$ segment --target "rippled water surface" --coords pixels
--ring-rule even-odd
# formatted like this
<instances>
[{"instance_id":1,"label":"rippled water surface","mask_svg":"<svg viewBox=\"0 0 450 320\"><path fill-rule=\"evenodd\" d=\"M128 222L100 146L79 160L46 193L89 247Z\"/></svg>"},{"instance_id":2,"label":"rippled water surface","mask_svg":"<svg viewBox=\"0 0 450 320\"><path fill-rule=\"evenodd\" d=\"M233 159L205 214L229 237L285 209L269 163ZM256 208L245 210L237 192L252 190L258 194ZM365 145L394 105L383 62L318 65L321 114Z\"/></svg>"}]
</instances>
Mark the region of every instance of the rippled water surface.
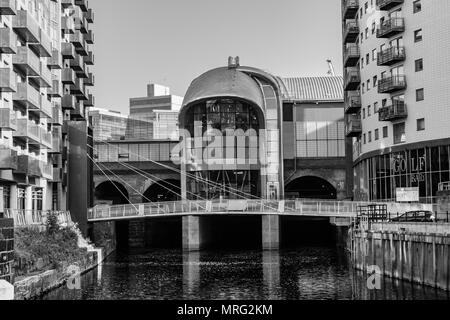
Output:
<instances>
[{"instance_id":1,"label":"rippled water surface","mask_svg":"<svg viewBox=\"0 0 450 320\"><path fill-rule=\"evenodd\" d=\"M114 253L98 268L82 276L80 290L71 290L64 286L53 291L43 297L45 299L195 299L449 299L448 293L440 290L385 278L382 281L380 290L367 290L365 276L350 269L346 257L334 248L309 248L288 251L272 252L252 251L183 253L176 250L143 250Z\"/></svg>"}]
</instances>

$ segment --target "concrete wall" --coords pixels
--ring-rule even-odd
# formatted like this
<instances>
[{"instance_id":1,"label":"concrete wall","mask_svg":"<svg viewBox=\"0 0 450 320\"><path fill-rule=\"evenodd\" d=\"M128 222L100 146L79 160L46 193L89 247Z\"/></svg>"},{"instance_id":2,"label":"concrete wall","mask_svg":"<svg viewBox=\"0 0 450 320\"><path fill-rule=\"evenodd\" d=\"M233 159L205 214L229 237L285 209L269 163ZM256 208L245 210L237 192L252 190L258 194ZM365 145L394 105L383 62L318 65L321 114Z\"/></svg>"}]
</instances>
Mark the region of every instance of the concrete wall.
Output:
<instances>
[{"instance_id":1,"label":"concrete wall","mask_svg":"<svg viewBox=\"0 0 450 320\"><path fill-rule=\"evenodd\" d=\"M355 268L364 271L370 266L377 266L383 275L398 279L405 280L446 290L450 289L449 267L450 249L450 236L446 234L431 234L409 231L403 232L370 230L372 231L356 230L351 230L348 244L348 248L351 252L352 261Z\"/></svg>"},{"instance_id":2,"label":"concrete wall","mask_svg":"<svg viewBox=\"0 0 450 320\"><path fill-rule=\"evenodd\" d=\"M9 283L13 283L13 274L14 252L14 223L13 219L6 219L0 218L0 280L5 280L9 282Z\"/></svg>"}]
</instances>

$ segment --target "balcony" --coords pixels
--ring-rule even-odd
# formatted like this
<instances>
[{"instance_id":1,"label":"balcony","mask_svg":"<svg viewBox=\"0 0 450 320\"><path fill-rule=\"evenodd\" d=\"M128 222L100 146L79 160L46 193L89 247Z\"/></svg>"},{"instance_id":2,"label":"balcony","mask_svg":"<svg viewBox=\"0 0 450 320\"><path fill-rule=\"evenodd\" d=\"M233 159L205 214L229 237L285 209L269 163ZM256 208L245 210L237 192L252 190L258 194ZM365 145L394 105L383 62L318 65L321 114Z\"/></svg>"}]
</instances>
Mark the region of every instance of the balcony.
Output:
<instances>
[{"instance_id":1,"label":"balcony","mask_svg":"<svg viewBox=\"0 0 450 320\"><path fill-rule=\"evenodd\" d=\"M88 100L85 101L84 104L85 107L94 107L95 103L95 96L94 98L93 94L88 94Z\"/></svg>"},{"instance_id":2,"label":"balcony","mask_svg":"<svg viewBox=\"0 0 450 320\"><path fill-rule=\"evenodd\" d=\"M14 0L0 0L0 15L16 15L16 1Z\"/></svg>"},{"instance_id":3,"label":"balcony","mask_svg":"<svg viewBox=\"0 0 450 320\"><path fill-rule=\"evenodd\" d=\"M16 170L18 167L18 162L17 151L16 151L4 146L3 146L1 147L0 148L0 170Z\"/></svg>"},{"instance_id":4,"label":"balcony","mask_svg":"<svg viewBox=\"0 0 450 320\"><path fill-rule=\"evenodd\" d=\"M0 68L0 92L13 92L17 91L16 75L15 74L10 68Z\"/></svg>"},{"instance_id":5,"label":"balcony","mask_svg":"<svg viewBox=\"0 0 450 320\"><path fill-rule=\"evenodd\" d=\"M406 81L406 77L403 75L399 75L397 76L393 76L386 78L380 80L378 86L378 93L391 93L402 90L406 89L407 85Z\"/></svg>"},{"instance_id":6,"label":"balcony","mask_svg":"<svg viewBox=\"0 0 450 320\"><path fill-rule=\"evenodd\" d=\"M49 119L49 123L53 125L54 126L62 126L63 124L63 114L59 106L53 106L52 109L52 117L53 118Z\"/></svg>"},{"instance_id":7,"label":"balcony","mask_svg":"<svg viewBox=\"0 0 450 320\"><path fill-rule=\"evenodd\" d=\"M361 97L359 91L348 91L345 98L345 113L348 114L352 114L356 113L360 110L362 105L361 102Z\"/></svg>"},{"instance_id":8,"label":"balcony","mask_svg":"<svg viewBox=\"0 0 450 320\"><path fill-rule=\"evenodd\" d=\"M355 43L357 38L359 34L359 27L357 21L353 19L349 20L346 20L344 28L344 34L343 39L344 37L344 43Z\"/></svg>"},{"instance_id":9,"label":"balcony","mask_svg":"<svg viewBox=\"0 0 450 320\"><path fill-rule=\"evenodd\" d=\"M349 91L353 91L357 89L359 87L361 80L360 76L360 72L358 68L346 68L344 79L344 86L345 90Z\"/></svg>"},{"instance_id":10,"label":"balcony","mask_svg":"<svg viewBox=\"0 0 450 320\"><path fill-rule=\"evenodd\" d=\"M75 5L79 6L80 8L83 12L87 12L88 8L87 5L87 1L85 0L75 0Z\"/></svg>"},{"instance_id":11,"label":"balcony","mask_svg":"<svg viewBox=\"0 0 450 320\"><path fill-rule=\"evenodd\" d=\"M83 56L87 56L89 52L88 48L88 44L86 40L86 39L83 38L83 42L81 46L80 47L76 47L75 50L79 55Z\"/></svg>"},{"instance_id":12,"label":"balcony","mask_svg":"<svg viewBox=\"0 0 450 320\"><path fill-rule=\"evenodd\" d=\"M89 51L87 56L84 57L84 62L88 65L94 65L94 56L92 52L90 51Z\"/></svg>"},{"instance_id":13,"label":"balcony","mask_svg":"<svg viewBox=\"0 0 450 320\"><path fill-rule=\"evenodd\" d=\"M85 80L84 78L84 85L87 86L94 86L95 82L95 78L92 72L90 72L89 71L88 76Z\"/></svg>"},{"instance_id":14,"label":"balcony","mask_svg":"<svg viewBox=\"0 0 450 320\"><path fill-rule=\"evenodd\" d=\"M61 7L65 9L70 7L73 6L74 6L74 0L61 0Z\"/></svg>"},{"instance_id":15,"label":"balcony","mask_svg":"<svg viewBox=\"0 0 450 320\"><path fill-rule=\"evenodd\" d=\"M52 85L49 89L48 87L47 94L48 96L54 98L61 98L62 96L62 87L61 82L57 80L53 80L52 83Z\"/></svg>"},{"instance_id":16,"label":"balcony","mask_svg":"<svg viewBox=\"0 0 450 320\"><path fill-rule=\"evenodd\" d=\"M74 46L70 43L66 42L62 42L61 45L61 52L64 59L71 59L75 58L76 54Z\"/></svg>"},{"instance_id":17,"label":"balcony","mask_svg":"<svg viewBox=\"0 0 450 320\"><path fill-rule=\"evenodd\" d=\"M48 153L53 154L61 154L62 152L62 141L58 131L52 133L52 147L49 151L48 149Z\"/></svg>"},{"instance_id":18,"label":"balcony","mask_svg":"<svg viewBox=\"0 0 450 320\"><path fill-rule=\"evenodd\" d=\"M63 34L73 34L75 31L75 21L73 17L71 16L61 16L61 30Z\"/></svg>"},{"instance_id":19,"label":"balcony","mask_svg":"<svg viewBox=\"0 0 450 320\"><path fill-rule=\"evenodd\" d=\"M52 44L50 39L40 27L39 32L39 42L37 43L30 43L29 46L39 57L51 57L52 53Z\"/></svg>"},{"instance_id":20,"label":"balcony","mask_svg":"<svg viewBox=\"0 0 450 320\"><path fill-rule=\"evenodd\" d=\"M83 81L89 77L89 71L86 64L84 63L81 64L81 69L80 71L76 71L76 76L79 78L84 79L81 81Z\"/></svg>"},{"instance_id":21,"label":"balcony","mask_svg":"<svg viewBox=\"0 0 450 320\"><path fill-rule=\"evenodd\" d=\"M14 105L18 105L24 108L33 109L40 109L40 94L37 90L27 83L23 82L17 84L17 92L13 94L13 101Z\"/></svg>"},{"instance_id":22,"label":"balcony","mask_svg":"<svg viewBox=\"0 0 450 320\"><path fill-rule=\"evenodd\" d=\"M92 30L89 30L87 34L85 35L85 39L88 44L93 44L94 42L94 34Z\"/></svg>"},{"instance_id":23,"label":"balcony","mask_svg":"<svg viewBox=\"0 0 450 320\"><path fill-rule=\"evenodd\" d=\"M7 108L1 108L0 111L0 128L3 132L3 130L8 131L16 131L17 129L16 112L11 109Z\"/></svg>"},{"instance_id":24,"label":"balcony","mask_svg":"<svg viewBox=\"0 0 450 320\"><path fill-rule=\"evenodd\" d=\"M86 18L86 20L90 23L94 23L94 13L92 9L88 9L88 11L84 14Z\"/></svg>"},{"instance_id":25,"label":"balcony","mask_svg":"<svg viewBox=\"0 0 450 320\"><path fill-rule=\"evenodd\" d=\"M40 60L29 48L25 46L17 47L17 54L13 56L12 62L15 69L18 70L25 75L33 77L39 76L40 70Z\"/></svg>"},{"instance_id":26,"label":"balcony","mask_svg":"<svg viewBox=\"0 0 450 320\"><path fill-rule=\"evenodd\" d=\"M42 176L44 179L51 180L53 179L53 168L52 164L41 162L40 163L42 170Z\"/></svg>"},{"instance_id":27,"label":"balcony","mask_svg":"<svg viewBox=\"0 0 450 320\"><path fill-rule=\"evenodd\" d=\"M41 62L40 65L40 72L38 76L36 77L32 77L31 79L37 86L45 88L51 87L52 81L52 75L45 62Z\"/></svg>"},{"instance_id":28,"label":"balcony","mask_svg":"<svg viewBox=\"0 0 450 320\"><path fill-rule=\"evenodd\" d=\"M63 110L67 109L71 110L75 110L76 100L75 96L67 94L65 95L64 95L61 102L61 106Z\"/></svg>"},{"instance_id":29,"label":"balcony","mask_svg":"<svg viewBox=\"0 0 450 320\"><path fill-rule=\"evenodd\" d=\"M85 118L85 110L83 102L78 102L77 104L76 102L75 108L73 111L72 109L70 113L71 115L71 119L81 120Z\"/></svg>"},{"instance_id":30,"label":"balcony","mask_svg":"<svg viewBox=\"0 0 450 320\"><path fill-rule=\"evenodd\" d=\"M52 104L51 103L47 98L46 96L41 95L41 104L40 113L42 117L51 118L53 114Z\"/></svg>"},{"instance_id":31,"label":"balcony","mask_svg":"<svg viewBox=\"0 0 450 320\"><path fill-rule=\"evenodd\" d=\"M72 69L68 68L64 68L61 73L61 82L66 85L74 85L76 80L75 73Z\"/></svg>"},{"instance_id":32,"label":"balcony","mask_svg":"<svg viewBox=\"0 0 450 320\"><path fill-rule=\"evenodd\" d=\"M69 63L70 68L74 71L79 72L83 70L84 64L82 57L80 55L76 55L75 58L70 60Z\"/></svg>"},{"instance_id":33,"label":"balcony","mask_svg":"<svg viewBox=\"0 0 450 320\"><path fill-rule=\"evenodd\" d=\"M88 23L86 19L82 14L80 17L76 17L74 18L75 26L75 30L77 30L81 32L83 34L87 34L88 32Z\"/></svg>"},{"instance_id":34,"label":"balcony","mask_svg":"<svg viewBox=\"0 0 450 320\"><path fill-rule=\"evenodd\" d=\"M52 56L48 59L47 60L47 65L49 69L61 69L63 64L62 61L62 56L58 50L54 49L53 51L52 49Z\"/></svg>"},{"instance_id":35,"label":"balcony","mask_svg":"<svg viewBox=\"0 0 450 320\"><path fill-rule=\"evenodd\" d=\"M349 116L347 121L346 128L346 136L349 137L357 137L361 135L362 133L362 123L360 118L358 117L360 116Z\"/></svg>"},{"instance_id":36,"label":"balcony","mask_svg":"<svg viewBox=\"0 0 450 320\"><path fill-rule=\"evenodd\" d=\"M394 121L399 119L403 119L407 117L407 109L406 104L402 101L394 101L393 100L392 105L381 108L380 108L378 113L379 115L379 121Z\"/></svg>"},{"instance_id":37,"label":"balcony","mask_svg":"<svg viewBox=\"0 0 450 320\"><path fill-rule=\"evenodd\" d=\"M78 31L77 31L73 34L69 35L69 39L72 44L75 48L76 49L82 47L84 44L84 38L82 33Z\"/></svg>"},{"instance_id":38,"label":"balcony","mask_svg":"<svg viewBox=\"0 0 450 320\"><path fill-rule=\"evenodd\" d=\"M342 3L342 15L343 19L354 19L358 11L359 7L359 5L358 0L343 0Z\"/></svg>"},{"instance_id":39,"label":"balcony","mask_svg":"<svg viewBox=\"0 0 450 320\"><path fill-rule=\"evenodd\" d=\"M390 18L385 21L382 24L377 30L377 38L389 38L401 33L403 33L405 29L404 18Z\"/></svg>"},{"instance_id":40,"label":"balcony","mask_svg":"<svg viewBox=\"0 0 450 320\"><path fill-rule=\"evenodd\" d=\"M386 11L387 11L399 5L404 3L404 0L377 0L377 5L379 9L379 10Z\"/></svg>"},{"instance_id":41,"label":"balcony","mask_svg":"<svg viewBox=\"0 0 450 320\"><path fill-rule=\"evenodd\" d=\"M20 138L30 143L31 144L40 144L41 138L41 128L35 123L27 119L18 119L17 122L17 131L13 133L13 137Z\"/></svg>"},{"instance_id":42,"label":"balcony","mask_svg":"<svg viewBox=\"0 0 450 320\"><path fill-rule=\"evenodd\" d=\"M15 54L17 51L17 35L9 28L0 28L0 53L3 54Z\"/></svg>"},{"instance_id":43,"label":"balcony","mask_svg":"<svg viewBox=\"0 0 450 320\"><path fill-rule=\"evenodd\" d=\"M40 141L36 144L38 144L47 148L47 149L51 149L52 147L52 133L47 131L45 128L39 127L40 131Z\"/></svg>"},{"instance_id":44,"label":"balcony","mask_svg":"<svg viewBox=\"0 0 450 320\"><path fill-rule=\"evenodd\" d=\"M63 169L61 168L53 168L53 175L52 182L57 183L61 183L62 181L63 173Z\"/></svg>"},{"instance_id":45,"label":"balcony","mask_svg":"<svg viewBox=\"0 0 450 320\"><path fill-rule=\"evenodd\" d=\"M84 90L83 79L77 79L75 82L75 84L70 86L70 94L75 95L82 95L84 94Z\"/></svg>"},{"instance_id":46,"label":"balcony","mask_svg":"<svg viewBox=\"0 0 450 320\"><path fill-rule=\"evenodd\" d=\"M356 66L360 58L360 50L358 45L356 44L347 44L344 53L344 67L352 67Z\"/></svg>"},{"instance_id":47,"label":"balcony","mask_svg":"<svg viewBox=\"0 0 450 320\"><path fill-rule=\"evenodd\" d=\"M404 61L406 57L405 53L405 49L402 47L391 47L385 50L384 50L377 55L377 65L380 66L389 66L399 62Z\"/></svg>"},{"instance_id":48,"label":"balcony","mask_svg":"<svg viewBox=\"0 0 450 320\"><path fill-rule=\"evenodd\" d=\"M25 10L17 10L17 15L13 17L13 21L12 23L14 31L25 41L31 43L38 43L40 38L39 27L37 23L31 15Z\"/></svg>"}]
</instances>

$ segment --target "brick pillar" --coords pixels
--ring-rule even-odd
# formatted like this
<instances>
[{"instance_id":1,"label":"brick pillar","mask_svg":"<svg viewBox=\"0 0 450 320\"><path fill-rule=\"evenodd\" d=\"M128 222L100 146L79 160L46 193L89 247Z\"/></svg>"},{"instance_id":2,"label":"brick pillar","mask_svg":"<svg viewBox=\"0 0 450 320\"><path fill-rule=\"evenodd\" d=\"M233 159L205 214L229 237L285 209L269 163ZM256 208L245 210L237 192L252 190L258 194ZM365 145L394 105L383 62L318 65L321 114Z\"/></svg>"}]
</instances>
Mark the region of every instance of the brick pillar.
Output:
<instances>
[{"instance_id":1,"label":"brick pillar","mask_svg":"<svg viewBox=\"0 0 450 320\"><path fill-rule=\"evenodd\" d=\"M280 237L279 216L277 215L262 215L262 250L278 250L279 248Z\"/></svg>"}]
</instances>

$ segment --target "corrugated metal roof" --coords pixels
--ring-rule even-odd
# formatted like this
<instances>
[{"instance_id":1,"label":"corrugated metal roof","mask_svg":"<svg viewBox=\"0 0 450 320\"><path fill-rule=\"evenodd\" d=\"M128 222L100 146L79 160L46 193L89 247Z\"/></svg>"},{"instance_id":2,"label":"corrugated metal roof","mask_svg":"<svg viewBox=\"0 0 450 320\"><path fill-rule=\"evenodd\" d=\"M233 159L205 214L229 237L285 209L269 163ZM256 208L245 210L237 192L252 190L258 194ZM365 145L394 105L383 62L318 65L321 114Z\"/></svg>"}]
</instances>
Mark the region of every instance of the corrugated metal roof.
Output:
<instances>
[{"instance_id":1,"label":"corrugated metal roof","mask_svg":"<svg viewBox=\"0 0 450 320\"><path fill-rule=\"evenodd\" d=\"M285 78L279 78L282 83L282 91L284 99L303 101L332 101L343 100L343 76L320 76L318 77L307 77Z\"/></svg>"}]
</instances>

